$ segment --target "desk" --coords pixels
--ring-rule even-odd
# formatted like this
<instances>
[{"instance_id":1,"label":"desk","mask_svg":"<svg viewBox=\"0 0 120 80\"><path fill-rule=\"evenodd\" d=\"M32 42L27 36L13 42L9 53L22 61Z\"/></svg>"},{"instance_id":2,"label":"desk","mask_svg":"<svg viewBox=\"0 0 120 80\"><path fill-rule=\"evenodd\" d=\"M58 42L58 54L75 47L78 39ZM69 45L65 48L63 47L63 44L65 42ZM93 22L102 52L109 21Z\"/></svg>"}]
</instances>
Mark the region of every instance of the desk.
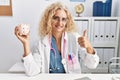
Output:
<instances>
[{"instance_id":1,"label":"desk","mask_svg":"<svg viewBox=\"0 0 120 80\"><path fill-rule=\"evenodd\" d=\"M87 77L91 79L92 80L113 80L112 77L120 77L120 74L41 74L31 77L29 77L24 74L20 74L16 73L18 74L12 73L0 73L0 80L74 80L80 78ZM120 79L116 79L116 80L120 80Z\"/></svg>"}]
</instances>

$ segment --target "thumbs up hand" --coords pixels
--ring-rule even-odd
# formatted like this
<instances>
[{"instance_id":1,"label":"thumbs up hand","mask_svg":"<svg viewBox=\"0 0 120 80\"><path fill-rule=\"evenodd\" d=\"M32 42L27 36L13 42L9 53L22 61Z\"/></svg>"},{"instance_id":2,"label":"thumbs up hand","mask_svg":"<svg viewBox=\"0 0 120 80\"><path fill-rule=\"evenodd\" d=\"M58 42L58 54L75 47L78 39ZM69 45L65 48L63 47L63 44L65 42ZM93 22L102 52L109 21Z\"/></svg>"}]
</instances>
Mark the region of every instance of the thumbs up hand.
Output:
<instances>
[{"instance_id":1,"label":"thumbs up hand","mask_svg":"<svg viewBox=\"0 0 120 80\"><path fill-rule=\"evenodd\" d=\"M90 42L87 37L87 30L84 30L83 35L83 36L78 38L78 42L81 47L86 48L87 52L91 54L95 54L95 52Z\"/></svg>"}]
</instances>

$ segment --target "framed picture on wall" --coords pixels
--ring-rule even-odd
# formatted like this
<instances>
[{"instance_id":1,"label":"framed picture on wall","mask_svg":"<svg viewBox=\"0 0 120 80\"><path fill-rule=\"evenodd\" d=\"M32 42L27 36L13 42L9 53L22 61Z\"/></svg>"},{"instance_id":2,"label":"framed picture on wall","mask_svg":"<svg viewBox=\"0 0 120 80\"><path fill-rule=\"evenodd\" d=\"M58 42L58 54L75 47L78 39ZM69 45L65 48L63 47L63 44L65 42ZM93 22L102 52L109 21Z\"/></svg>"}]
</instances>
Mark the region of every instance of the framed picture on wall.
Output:
<instances>
[{"instance_id":1,"label":"framed picture on wall","mask_svg":"<svg viewBox=\"0 0 120 80\"><path fill-rule=\"evenodd\" d=\"M12 16L12 0L0 0L0 16Z\"/></svg>"},{"instance_id":2,"label":"framed picture on wall","mask_svg":"<svg viewBox=\"0 0 120 80\"><path fill-rule=\"evenodd\" d=\"M69 0L72 2L85 2L85 0Z\"/></svg>"}]
</instances>

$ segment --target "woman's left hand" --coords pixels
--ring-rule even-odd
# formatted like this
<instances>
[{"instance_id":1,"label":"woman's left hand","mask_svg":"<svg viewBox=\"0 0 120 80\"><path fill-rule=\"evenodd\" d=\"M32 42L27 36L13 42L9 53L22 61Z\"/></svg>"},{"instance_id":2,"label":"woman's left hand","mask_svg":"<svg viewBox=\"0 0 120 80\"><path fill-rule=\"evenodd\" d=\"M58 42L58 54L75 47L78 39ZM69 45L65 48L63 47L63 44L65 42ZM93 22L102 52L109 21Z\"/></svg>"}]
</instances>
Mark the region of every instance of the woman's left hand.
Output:
<instances>
[{"instance_id":1,"label":"woman's left hand","mask_svg":"<svg viewBox=\"0 0 120 80\"><path fill-rule=\"evenodd\" d=\"M83 35L83 36L78 38L78 42L81 47L86 48L87 52L93 54L95 54L95 52L89 40L88 39L87 34L87 30L84 30Z\"/></svg>"}]
</instances>

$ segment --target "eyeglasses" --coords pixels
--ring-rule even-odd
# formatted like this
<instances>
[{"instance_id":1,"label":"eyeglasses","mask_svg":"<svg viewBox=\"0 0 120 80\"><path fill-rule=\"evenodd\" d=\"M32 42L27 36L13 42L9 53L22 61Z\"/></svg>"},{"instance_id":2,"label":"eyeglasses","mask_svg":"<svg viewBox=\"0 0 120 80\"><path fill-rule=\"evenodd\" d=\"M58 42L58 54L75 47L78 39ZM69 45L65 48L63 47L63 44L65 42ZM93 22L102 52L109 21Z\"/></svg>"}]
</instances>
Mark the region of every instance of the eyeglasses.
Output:
<instances>
[{"instance_id":1,"label":"eyeglasses","mask_svg":"<svg viewBox=\"0 0 120 80\"><path fill-rule=\"evenodd\" d=\"M67 22L67 18L63 17L61 18L58 16L53 16L53 20L57 22L61 21L65 23Z\"/></svg>"}]
</instances>

